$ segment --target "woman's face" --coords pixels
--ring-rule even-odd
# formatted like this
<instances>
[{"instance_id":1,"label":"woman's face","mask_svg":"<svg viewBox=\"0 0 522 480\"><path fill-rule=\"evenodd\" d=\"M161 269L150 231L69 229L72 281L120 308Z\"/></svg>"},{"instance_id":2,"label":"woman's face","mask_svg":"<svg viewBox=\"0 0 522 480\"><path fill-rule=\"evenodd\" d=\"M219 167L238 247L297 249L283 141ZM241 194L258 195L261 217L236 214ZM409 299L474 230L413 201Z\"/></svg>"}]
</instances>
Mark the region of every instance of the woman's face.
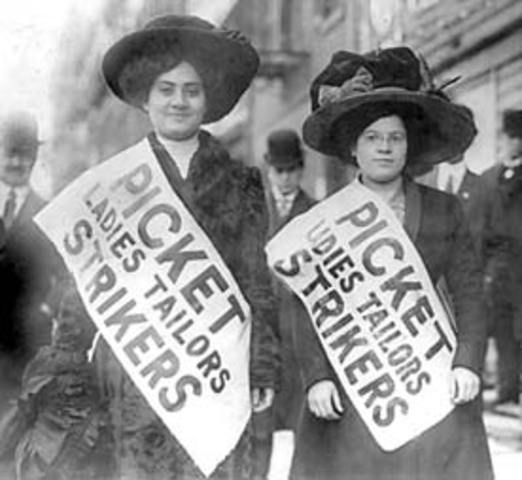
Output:
<instances>
[{"instance_id":1,"label":"woman's face","mask_svg":"<svg viewBox=\"0 0 522 480\"><path fill-rule=\"evenodd\" d=\"M194 136L198 131L202 123L206 108L206 99L202 81L200 77L192 65L184 61L172 69L158 76L152 86L147 100L144 105L155 130L162 136L174 140L183 140Z\"/></svg>"},{"instance_id":2,"label":"woman's face","mask_svg":"<svg viewBox=\"0 0 522 480\"><path fill-rule=\"evenodd\" d=\"M376 183L386 183L395 180L402 172L406 163L407 145L407 133L402 119L396 115L383 117L370 124L361 134L358 138L352 152L362 173L363 181L366 179Z\"/></svg>"}]
</instances>

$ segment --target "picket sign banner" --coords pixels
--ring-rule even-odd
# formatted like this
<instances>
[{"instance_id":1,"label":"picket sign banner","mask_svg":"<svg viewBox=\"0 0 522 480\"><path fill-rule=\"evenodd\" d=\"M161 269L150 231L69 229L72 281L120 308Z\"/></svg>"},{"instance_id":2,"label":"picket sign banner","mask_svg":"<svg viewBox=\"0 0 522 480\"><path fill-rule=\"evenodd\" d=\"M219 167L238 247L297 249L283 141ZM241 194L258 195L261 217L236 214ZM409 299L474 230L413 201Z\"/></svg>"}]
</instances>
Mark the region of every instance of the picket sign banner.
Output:
<instances>
[{"instance_id":1,"label":"picket sign banner","mask_svg":"<svg viewBox=\"0 0 522 480\"><path fill-rule=\"evenodd\" d=\"M399 448L445 418L454 407L449 395L449 376L456 346L456 335L419 254L391 209L374 193L358 182L354 182L293 220L270 241L266 248L269 264L278 277L298 295L306 307L315 331L330 362L348 396L379 446L387 452Z\"/></svg>"},{"instance_id":2,"label":"picket sign banner","mask_svg":"<svg viewBox=\"0 0 522 480\"><path fill-rule=\"evenodd\" d=\"M209 475L236 445L250 416L249 372L250 308L231 273L207 236L169 184L150 148L145 140L88 171L61 192L36 218L36 222L54 244L74 277L84 303L92 319L123 367L158 415L205 475Z\"/></svg>"}]
</instances>

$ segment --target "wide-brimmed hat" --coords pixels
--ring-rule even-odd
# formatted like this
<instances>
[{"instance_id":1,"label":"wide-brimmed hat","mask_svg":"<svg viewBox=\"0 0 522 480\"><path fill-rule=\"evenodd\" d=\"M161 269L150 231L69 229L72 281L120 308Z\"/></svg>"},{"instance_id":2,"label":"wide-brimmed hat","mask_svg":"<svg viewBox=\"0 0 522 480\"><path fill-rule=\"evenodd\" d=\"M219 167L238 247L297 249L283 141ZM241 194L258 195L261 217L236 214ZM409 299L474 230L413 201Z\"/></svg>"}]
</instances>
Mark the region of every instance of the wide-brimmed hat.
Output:
<instances>
[{"instance_id":1,"label":"wide-brimmed hat","mask_svg":"<svg viewBox=\"0 0 522 480\"><path fill-rule=\"evenodd\" d=\"M502 127L503 132L507 135L513 138L522 138L522 110L508 109L503 112Z\"/></svg>"},{"instance_id":2,"label":"wide-brimmed hat","mask_svg":"<svg viewBox=\"0 0 522 480\"><path fill-rule=\"evenodd\" d=\"M304 166L304 156L300 138L297 132L291 129L276 130L270 133L267 139L267 151L264 158L267 163L275 168L286 169L292 169Z\"/></svg>"},{"instance_id":3,"label":"wide-brimmed hat","mask_svg":"<svg viewBox=\"0 0 522 480\"><path fill-rule=\"evenodd\" d=\"M250 84L259 67L259 57L252 45L238 32L219 28L198 17L192 16L168 15L150 20L143 29L127 35L114 44L105 54L102 64L102 71L108 85L115 95L127 103L133 104L125 95L119 82L123 69L128 63L137 59L168 51L181 51L198 60L198 63L219 74L220 82L205 81L207 109L202 123L209 123L219 120L230 111Z\"/></svg>"},{"instance_id":4,"label":"wide-brimmed hat","mask_svg":"<svg viewBox=\"0 0 522 480\"><path fill-rule=\"evenodd\" d=\"M37 147L42 143L38 136L38 126L36 118L29 111L10 111L0 117L0 144L6 149L33 149Z\"/></svg>"},{"instance_id":5,"label":"wide-brimmed hat","mask_svg":"<svg viewBox=\"0 0 522 480\"><path fill-rule=\"evenodd\" d=\"M303 139L311 147L323 154L347 158L346 145L339 134L340 125L344 132L361 133L364 128L380 117L381 105L384 112L397 111L408 117L414 117L411 123L415 127L408 140L408 161L432 164L446 161L465 151L470 145L477 132L472 116L462 106L452 103L442 90L435 88L425 62L406 46L375 51L362 55L344 51L336 52L327 66L314 80L311 87L312 112L303 124ZM411 140L415 140L415 148L410 151Z\"/></svg>"}]
</instances>

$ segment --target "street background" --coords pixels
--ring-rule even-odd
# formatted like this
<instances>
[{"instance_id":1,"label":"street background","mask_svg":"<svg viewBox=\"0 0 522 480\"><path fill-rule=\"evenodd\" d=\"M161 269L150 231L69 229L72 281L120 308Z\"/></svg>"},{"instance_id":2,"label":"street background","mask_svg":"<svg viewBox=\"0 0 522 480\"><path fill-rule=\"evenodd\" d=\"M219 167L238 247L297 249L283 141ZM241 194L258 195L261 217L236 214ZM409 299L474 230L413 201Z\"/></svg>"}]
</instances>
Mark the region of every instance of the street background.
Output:
<instances>
[{"instance_id":1,"label":"street background","mask_svg":"<svg viewBox=\"0 0 522 480\"><path fill-rule=\"evenodd\" d=\"M140 138L149 128L145 118L110 95L100 74L100 64L103 53L116 39L140 26L151 16L168 13L195 13L215 23L241 29L251 40L261 55L261 68L252 86L231 114L209 128L223 140L234 156L249 164L261 166L267 135L272 129L289 127L299 131L309 109L309 87L311 79L323 68L334 51L341 49L364 52L374 48L408 44L424 55L434 74L438 86L458 77L445 91L456 101L464 103L473 110L479 133L465 159L472 170L479 174L498 161L501 114L505 108L522 108L522 0L132 0L54 0L48 3L37 0L1 0L0 53L4 61L0 82L3 107L27 108L37 114L44 142L32 182L38 191L49 199L80 173ZM495 391L488 389L484 391L485 417L497 478L503 480L520 478L522 467L522 420L518 406L501 412L491 410ZM353 172L333 159L308 150L304 187L319 200L346 183ZM291 449L291 437L283 433L277 438L270 480L284 478Z\"/></svg>"}]
</instances>

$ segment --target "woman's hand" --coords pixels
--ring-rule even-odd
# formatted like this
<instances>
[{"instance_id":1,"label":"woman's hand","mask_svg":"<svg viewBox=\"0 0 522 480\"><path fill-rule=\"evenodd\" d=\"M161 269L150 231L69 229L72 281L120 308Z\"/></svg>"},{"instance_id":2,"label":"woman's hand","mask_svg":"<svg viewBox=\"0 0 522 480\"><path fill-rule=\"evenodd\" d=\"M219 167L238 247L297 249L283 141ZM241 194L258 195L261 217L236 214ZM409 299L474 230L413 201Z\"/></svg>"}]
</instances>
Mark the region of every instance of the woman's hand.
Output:
<instances>
[{"instance_id":1,"label":"woman's hand","mask_svg":"<svg viewBox=\"0 0 522 480\"><path fill-rule=\"evenodd\" d=\"M251 399L253 412L258 413L263 411L267 409L272 405L274 398L275 394L275 390L271 388L263 388L257 387L252 389L251 395Z\"/></svg>"},{"instance_id":2,"label":"woman's hand","mask_svg":"<svg viewBox=\"0 0 522 480\"><path fill-rule=\"evenodd\" d=\"M480 390L480 379L478 375L469 369L462 367L456 367L450 372L449 385L449 389L450 397L454 403L459 404L468 402L474 399L478 394Z\"/></svg>"},{"instance_id":3,"label":"woman's hand","mask_svg":"<svg viewBox=\"0 0 522 480\"><path fill-rule=\"evenodd\" d=\"M344 410L337 387L333 381L329 380L321 380L312 386L309 390L307 395L308 405L310 410L316 417L328 420L339 420Z\"/></svg>"}]
</instances>

